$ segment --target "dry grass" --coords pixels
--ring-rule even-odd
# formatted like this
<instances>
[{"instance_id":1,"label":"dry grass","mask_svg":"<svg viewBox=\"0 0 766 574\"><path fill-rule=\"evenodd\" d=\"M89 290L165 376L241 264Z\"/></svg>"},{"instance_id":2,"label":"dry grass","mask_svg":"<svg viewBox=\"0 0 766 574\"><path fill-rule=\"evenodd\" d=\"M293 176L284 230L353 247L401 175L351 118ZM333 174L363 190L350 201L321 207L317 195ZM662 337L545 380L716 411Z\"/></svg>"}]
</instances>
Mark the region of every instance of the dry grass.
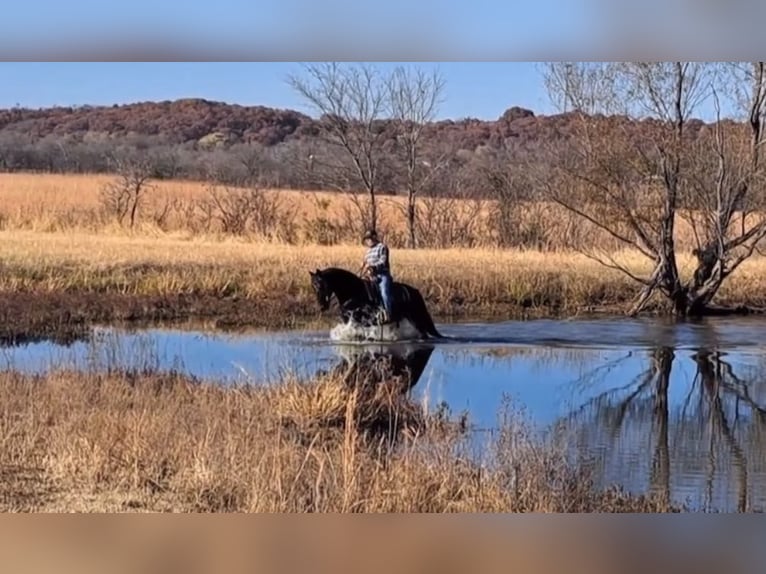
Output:
<instances>
[{"instance_id":1,"label":"dry grass","mask_svg":"<svg viewBox=\"0 0 766 574\"><path fill-rule=\"evenodd\" d=\"M307 271L331 265L357 269L364 248L347 246L291 246L249 242L232 239L106 236L80 233L42 234L26 231L0 232L0 258L3 268L0 281L0 291L19 291L141 295L208 295L218 297L239 297L250 300L288 300L314 308ZM607 269L582 255L533 251L456 249L448 250L394 250L391 261L397 278L421 289L429 305L440 314L465 311L480 314L511 307L540 308L571 313L588 307L621 304L635 295L635 285L619 272ZM721 291L722 300L760 304L766 300L766 259L756 256L742 266ZM636 272L648 272L647 262L630 252L617 256ZM691 273L691 258L681 257L682 272Z\"/></svg>"},{"instance_id":2,"label":"dry grass","mask_svg":"<svg viewBox=\"0 0 766 574\"><path fill-rule=\"evenodd\" d=\"M61 372L38 378L7 372L0 374L0 438L0 507L6 511L216 511L277 512L619 511L666 511L669 506L660 500L629 497L616 490L593 493L585 475L567 465L554 446L537 443L515 419L504 427L497 450L487 449L484 467L466 454L459 431L442 417L427 415L395 389L360 390L334 379L311 383L284 382L260 387L225 387L193 381L173 375L119 373L102 375Z\"/></svg>"},{"instance_id":3,"label":"dry grass","mask_svg":"<svg viewBox=\"0 0 766 574\"><path fill-rule=\"evenodd\" d=\"M99 198L100 190L116 178L110 175L38 174L13 173L0 175L0 226L4 228L49 232L62 231L82 231L118 234L126 233L103 209ZM330 242L334 244L359 244L359 232L353 229L359 214L358 208L343 194L311 190L267 190L263 192L278 208L281 213L287 214L291 230L277 229L273 235L278 239L288 237L294 242L306 244ZM221 232L220 222L206 219L202 205L209 196L209 183L195 181L153 181L138 217L140 231L148 234L181 233L186 236ZM478 202L478 209L464 201L421 201L420 209L443 227L448 220L453 235L469 227L476 235L478 244L492 242L492 236L486 232L487 202ZM381 229L385 230L391 242L403 241L405 236L404 197L380 197Z\"/></svg>"},{"instance_id":4,"label":"dry grass","mask_svg":"<svg viewBox=\"0 0 766 574\"><path fill-rule=\"evenodd\" d=\"M104 211L99 200L100 189L116 178L110 175L38 174L13 173L0 175L0 229L51 232L79 232L119 235L129 234ZM284 217L269 234L252 230L247 236L252 240L264 240L306 245L325 244L342 245L359 245L359 212L348 196L336 193L311 190L263 190ZM136 232L150 237L169 234L186 238L221 233L221 222L205 214L202 206L208 197L208 185L203 181L154 181L139 212ZM608 250L617 250L624 247L612 237L586 221L551 203L534 202L517 205L508 222L512 244L521 247L567 252L575 248L599 247ZM498 245L498 236L490 220L495 202L420 198L417 205L422 226L417 234L429 247L492 247ZM380 196L379 201L380 227L390 244L398 247L406 244L405 196ZM682 220L676 224L677 240L682 250L692 251L694 234L686 221Z\"/></svg>"},{"instance_id":5,"label":"dry grass","mask_svg":"<svg viewBox=\"0 0 766 574\"><path fill-rule=\"evenodd\" d=\"M75 317L41 316L36 324L78 321L153 318L179 319L199 315L217 318L227 325L287 326L318 315L308 279L308 270L331 265L357 270L364 249L358 242L328 247L311 243L289 244L250 237L236 237L190 230L182 224L162 228L144 220L132 233L98 216L98 187L112 178L103 176L1 174L0 179L0 292L16 297L34 293L41 307L76 309ZM514 317L524 314L574 314L589 310L621 308L636 295L636 285L622 274L570 250L549 250L479 248L393 249L392 262L396 278L420 288L436 319ZM725 284L719 295L719 303L766 305L766 259L757 255L741 267ZM297 221L304 216L318 217L342 212L343 196L320 194L330 207L318 207L309 192L274 192L291 204ZM585 227L562 220L544 223L561 215L538 206L528 206L529 225L546 227L551 246L560 248L569 231L583 236ZM191 201L204 195L204 185L196 182L157 182L157 195ZM647 262L634 252L611 252L636 274L648 273ZM0 319L13 322L23 303L0 302ZM682 253L679 259L684 276L692 271L691 256Z\"/></svg>"}]
</instances>

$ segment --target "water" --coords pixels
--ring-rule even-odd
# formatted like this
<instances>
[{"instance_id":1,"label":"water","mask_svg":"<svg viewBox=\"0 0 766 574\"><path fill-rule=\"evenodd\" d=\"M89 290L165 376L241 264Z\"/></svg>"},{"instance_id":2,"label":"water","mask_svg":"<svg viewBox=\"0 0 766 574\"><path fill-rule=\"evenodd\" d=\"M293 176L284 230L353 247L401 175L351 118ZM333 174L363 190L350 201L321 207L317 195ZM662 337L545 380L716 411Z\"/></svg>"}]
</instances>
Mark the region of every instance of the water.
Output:
<instances>
[{"instance_id":1,"label":"water","mask_svg":"<svg viewBox=\"0 0 766 574\"><path fill-rule=\"evenodd\" d=\"M562 438L572 458L593 469L598 486L618 483L630 492L666 491L674 501L688 503L692 509L727 511L766 511L766 327L765 319L717 319L704 322L676 324L654 320L538 320L540 321L450 325L438 327L449 339L435 343L349 344L330 340L327 332L245 333L229 334L159 329L132 332L113 328L95 328L90 339L67 346L44 342L0 349L0 367L37 372L64 365L93 370L116 366L159 369L176 368L201 377L214 377L223 383L272 381L289 372L305 377L375 353L394 357L420 374L412 390L413 398L435 408L444 401L453 413L466 412L478 433L496 428L500 408L506 396L523 408L539 430Z\"/></svg>"}]
</instances>

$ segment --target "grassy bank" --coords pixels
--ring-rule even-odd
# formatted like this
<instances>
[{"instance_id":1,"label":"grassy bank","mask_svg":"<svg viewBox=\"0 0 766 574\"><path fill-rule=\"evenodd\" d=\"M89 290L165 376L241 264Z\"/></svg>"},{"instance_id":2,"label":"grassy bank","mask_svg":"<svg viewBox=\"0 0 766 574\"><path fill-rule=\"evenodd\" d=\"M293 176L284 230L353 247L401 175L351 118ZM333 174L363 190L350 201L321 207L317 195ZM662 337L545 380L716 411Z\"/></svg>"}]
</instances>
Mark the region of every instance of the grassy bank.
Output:
<instances>
[{"instance_id":1,"label":"grassy bank","mask_svg":"<svg viewBox=\"0 0 766 574\"><path fill-rule=\"evenodd\" d=\"M483 467L468 456L460 427L442 415L427 415L421 406L408 399L394 378L376 386L352 385L337 374L307 384L285 381L266 387L221 387L173 375L117 373L102 375L61 372L39 378L6 371L0 374L0 437L0 508L4 511L128 511L363 512L532 511L551 512L624 511L670 511L664 500L629 496L617 490L594 492L583 472L567 465L556 446L539 443L526 431L522 420L511 415L500 434L498 448L486 448Z\"/></svg>"},{"instance_id":2,"label":"grassy bank","mask_svg":"<svg viewBox=\"0 0 766 574\"><path fill-rule=\"evenodd\" d=\"M331 265L357 270L363 250L362 246L293 246L210 238L155 237L21 231L0 231L0 318L3 337L75 329L92 321L206 319L218 327L252 326L278 328L335 321L334 312L321 317L309 283L308 270ZM579 254L531 251L456 250L393 250L392 262L397 278L422 290L429 308L438 321L465 318L511 318L525 315L569 315L601 309L620 310L637 292L631 280ZM756 257L745 263L723 288L718 301L728 303L766 304L766 258ZM632 253L617 254L635 273L647 271L646 262ZM681 259L685 273L691 269L690 261Z\"/></svg>"},{"instance_id":3,"label":"grassy bank","mask_svg":"<svg viewBox=\"0 0 766 574\"><path fill-rule=\"evenodd\" d=\"M115 180L112 176L0 174L0 341L27 339L42 336L72 337L93 321L202 320L217 328L255 327L274 328L329 325L335 315L320 315L309 285L308 270L333 265L357 271L364 250L357 232L347 226L351 203L345 195L301 191L267 191L267 203L274 200L289 217L275 219L276 231L268 239L251 230L241 236L221 232L221 221L210 204L209 188L202 182L154 181L133 230L117 225L100 203L99 189ZM571 250L576 246L602 248L637 275L648 274L648 262L634 252L619 252L613 240L551 205L529 204L513 215L513 229L540 249L494 248L487 204L479 210L471 201L445 200L438 209L436 200L423 200L423 218L432 209L442 210L428 232L451 248L392 249L392 264L396 278L419 288L437 322L458 319L505 319L526 316L568 316L595 311L623 311L636 294L638 286L624 275ZM717 303L766 306L766 258L756 255L737 270L720 291ZM382 229L393 245L405 236L400 197L381 198ZM681 252L679 262L683 276L693 272L691 257ZM689 247L690 231L679 221L678 245ZM340 242L333 246L319 244L325 240ZM464 217L474 218L467 228Z\"/></svg>"}]
</instances>

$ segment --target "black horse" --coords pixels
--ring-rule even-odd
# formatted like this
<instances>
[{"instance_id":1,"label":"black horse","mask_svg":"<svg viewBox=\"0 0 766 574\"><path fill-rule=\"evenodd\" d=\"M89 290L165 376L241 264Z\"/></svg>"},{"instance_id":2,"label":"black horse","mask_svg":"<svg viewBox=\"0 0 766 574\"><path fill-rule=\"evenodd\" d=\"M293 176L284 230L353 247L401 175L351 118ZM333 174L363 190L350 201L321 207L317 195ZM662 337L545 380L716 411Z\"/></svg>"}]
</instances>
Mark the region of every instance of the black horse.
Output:
<instances>
[{"instance_id":1,"label":"black horse","mask_svg":"<svg viewBox=\"0 0 766 574\"><path fill-rule=\"evenodd\" d=\"M331 298L335 296L340 306L341 318L345 321L353 320L355 323L367 326L381 326L380 311L382 307L382 301L377 284L371 280L365 280L346 270L332 267L322 270L310 271L312 286L315 291L319 305L322 311L329 309ZM444 338L436 328L420 292L415 288L404 283L394 282L392 286L392 312L390 320L398 326L401 321L406 320L413 324L423 337Z\"/></svg>"}]
</instances>

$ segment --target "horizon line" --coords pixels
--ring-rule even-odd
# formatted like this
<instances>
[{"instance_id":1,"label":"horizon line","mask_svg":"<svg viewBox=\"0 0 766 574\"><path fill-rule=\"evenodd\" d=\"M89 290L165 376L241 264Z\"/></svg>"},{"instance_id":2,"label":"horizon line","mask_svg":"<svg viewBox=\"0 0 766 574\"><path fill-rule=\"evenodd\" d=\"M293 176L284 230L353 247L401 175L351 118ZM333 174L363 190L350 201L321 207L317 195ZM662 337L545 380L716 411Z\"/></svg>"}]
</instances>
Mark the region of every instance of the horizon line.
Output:
<instances>
[{"instance_id":1,"label":"horizon line","mask_svg":"<svg viewBox=\"0 0 766 574\"><path fill-rule=\"evenodd\" d=\"M111 109L153 104L173 104L186 101L196 101L210 104L246 108L261 108L271 110L297 113L317 122L321 116L316 116L292 107L250 103L241 103L236 101L210 98L199 96L186 96L176 98L135 100L131 101L104 103L61 104L35 107L25 106L18 103L13 106L0 107L0 111L25 111L40 112L56 110ZM448 116L424 122L426 124L436 124L446 122L476 121L483 122L494 122L500 120L505 113L511 110L516 109L531 112L533 118L551 118L576 113L575 109L550 113L539 112L530 107L514 104L507 107L493 119L483 119L476 116ZM584 114L589 116L610 118L619 117L626 117L631 121L659 120L652 116L639 118L617 113L608 114L600 113ZM715 124L717 120L713 118L706 120L701 117L694 116L687 119L686 123L699 121L705 124ZM740 123L742 121L730 116L721 116L720 121ZM392 117L380 116L379 121L391 121ZM0 127L1 131L10 124Z\"/></svg>"}]
</instances>

